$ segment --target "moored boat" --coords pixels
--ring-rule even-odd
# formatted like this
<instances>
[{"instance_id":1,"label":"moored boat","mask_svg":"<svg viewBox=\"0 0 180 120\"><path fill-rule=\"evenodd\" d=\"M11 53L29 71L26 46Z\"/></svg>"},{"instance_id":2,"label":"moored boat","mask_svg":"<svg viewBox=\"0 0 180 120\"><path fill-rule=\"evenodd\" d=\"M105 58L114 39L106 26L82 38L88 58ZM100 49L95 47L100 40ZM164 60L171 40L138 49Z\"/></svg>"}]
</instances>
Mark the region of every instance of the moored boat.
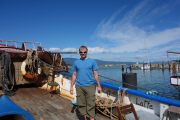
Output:
<instances>
[{"instance_id":1,"label":"moored boat","mask_svg":"<svg viewBox=\"0 0 180 120\"><path fill-rule=\"evenodd\" d=\"M168 98L150 94L137 90L129 89L125 88L105 82L100 82L103 87L103 92L100 94L96 93L96 102L97 110L101 113L108 117L113 119L117 119L118 117L118 113L116 109L116 108L119 104L117 103L121 100L119 99L124 99L125 102L128 106L132 103L136 111L139 120L145 120L143 119L150 120L157 120L172 119L177 118L175 119L180 119L180 101L178 100ZM62 77L62 75L57 75L55 79L59 84L60 86L60 94L61 96L65 96L72 100L73 103L76 103L76 93L74 93L73 97L69 92L70 84L70 80L66 77ZM127 114L127 118L131 120L133 120L136 118L131 114ZM121 91L125 91L126 93L125 97L124 98L119 94ZM129 113L133 113L131 110ZM99 101L98 97L99 98L101 99ZM67 75L68 74L64 75L67 76Z\"/></svg>"},{"instance_id":2,"label":"moored boat","mask_svg":"<svg viewBox=\"0 0 180 120\"><path fill-rule=\"evenodd\" d=\"M1 75L0 84L4 92L8 93L14 89L14 86L22 84L28 84L32 83L39 84L39 85L45 83L50 76L50 73L54 75L54 72L63 71L67 71L67 67L64 61L59 52L48 51L44 50L41 46L37 45L39 46L34 47L36 43L32 42L21 42L21 46L19 48L16 44L20 42L12 41L4 40L0 40L1 44L0 45L0 71ZM31 48L27 48L27 47L29 43L33 46Z\"/></svg>"},{"instance_id":3,"label":"moored boat","mask_svg":"<svg viewBox=\"0 0 180 120\"><path fill-rule=\"evenodd\" d=\"M14 66L14 69L16 85L19 86L29 82L28 86L19 87L16 92L17 93L9 98L15 102L15 103L33 115L35 119L40 120L60 120L58 119L71 120L80 119L78 115L74 112L73 114L73 108L77 109L76 108L76 91L72 96L69 91L70 87L70 78L71 74L67 72L67 69L66 65L59 53L55 52L51 52L45 51L39 47L35 50L27 50L24 43L22 49L26 53L27 57L17 61L12 60L12 66ZM175 119L180 119L180 101L146 93L141 91L137 90L130 89L115 85L105 82L101 82L104 91L100 94L96 91L96 108L99 114L97 116L97 120L116 119L124 119L126 118L132 120L136 119L143 120L156 120ZM12 57L11 54L15 55L20 53L15 52L12 53L8 51L2 51L1 55L2 59L0 60L6 60L2 57ZM30 83L38 84L39 82L45 85L41 86L30 86ZM2 66L8 70L10 70L11 66ZM3 69L2 74L6 75L7 71ZM1 80L8 81L4 75ZM102 115L105 116L107 117L102 117ZM74 86L74 91L76 89ZM66 71L64 74L63 71ZM12 84L8 85L8 87ZM5 108L5 106L2 107Z\"/></svg>"},{"instance_id":4,"label":"moored boat","mask_svg":"<svg viewBox=\"0 0 180 120\"><path fill-rule=\"evenodd\" d=\"M170 84L174 86L176 89L180 91L180 70L179 66L180 64L179 60L171 60L173 61L169 62L169 65L171 62L171 67L172 65L171 69ZM169 55L168 54L178 54L179 56L180 52L171 51L167 51L167 55L168 57Z\"/></svg>"}]
</instances>

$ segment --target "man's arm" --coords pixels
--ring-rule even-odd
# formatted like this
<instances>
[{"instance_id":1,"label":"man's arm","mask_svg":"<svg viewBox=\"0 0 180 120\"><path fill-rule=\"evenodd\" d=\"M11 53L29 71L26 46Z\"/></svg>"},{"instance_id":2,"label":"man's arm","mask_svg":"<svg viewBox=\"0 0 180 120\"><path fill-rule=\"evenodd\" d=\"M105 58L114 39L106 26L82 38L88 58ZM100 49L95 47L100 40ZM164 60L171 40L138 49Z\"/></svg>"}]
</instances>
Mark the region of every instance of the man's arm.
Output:
<instances>
[{"instance_id":1,"label":"man's arm","mask_svg":"<svg viewBox=\"0 0 180 120\"><path fill-rule=\"evenodd\" d=\"M73 95L73 87L75 83L76 77L76 72L73 72L71 80L70 93L71 94Z\"/></svg>"},{"instance_id":2,"label":"man's arm","mask_svg":"<svg viewBox=\"0 0 180 120\"><path fill-rule=\"evenodd\" d=\"M94 77L97 83L98 94L99 93L103 92L102 91L101 84L100 86L100 81L98 76L98 72L97 71L93 71Z\"/></svg>"}]
</instances>

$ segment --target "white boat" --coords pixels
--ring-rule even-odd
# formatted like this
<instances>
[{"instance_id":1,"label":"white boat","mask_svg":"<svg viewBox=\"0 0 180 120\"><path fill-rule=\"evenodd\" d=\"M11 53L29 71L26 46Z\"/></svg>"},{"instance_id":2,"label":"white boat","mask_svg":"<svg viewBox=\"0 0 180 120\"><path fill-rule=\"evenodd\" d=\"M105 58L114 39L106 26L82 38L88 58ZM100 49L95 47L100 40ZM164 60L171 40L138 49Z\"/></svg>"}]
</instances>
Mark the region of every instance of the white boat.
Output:
<instances>
[{"instance_id":1,"label":"white boat","mask_svg":"<svg viewBox=\"0 0 180 120\"><path fill-rule=\"evenodd\" d=\"M125 118L129 120L167 120L165 119L174 120L180 120L180 100L171 99L153 94L148 93L137 90L129 89L119 86L104 82L101 82L102 87L104 91L100 94L96 92L96 107L99 112L108 117L112 119L117 119ZM13 96L11 98L16 104L22 107L27 111L31 113L33 117L38 120L60 120L58 119L67 120L74 120L74 118L68 109L72 106L68 104L68 98L76 106L76 91L72 96L70 93L70 79L71 73L66 74L62 74L62 71L59 73L51 71L49 78L44 86L37 89L33 88L29 89L21 89ZM10 111L14 109L10 108L7 109L7 105L4 105L1 100L2 105L0 105L0 120L4 114L4 110ZM49 97L49 93L56 92L59 87L60 93L54 97L50 96ZM174 84L177 82L179 85L179 79L176 80L172 79ZM97 120L107 120L101 117ZM60 96L67 98L67 99L63 99ZM51 91L45 91L49 89ZM14 113L19 111L13 111ZM76 89L74 86L74 91Z\"/></svg>"},{"instance_id":2,"label":"white boat","mask_svg":"<svg viewBox=\"0 0 180 120\"><path fill-rule=\"evenodd\" d=\"M123 87L104 82L100 82L103 88L103 92L100 94L96 92L96 98L101 98L102 98L106 101L101 101L101 103L106 103L109 101L108 104L103 104L99 107L97 107L100 112L113 119L114 119L117 114L117 111L116 111L114 106L119 104L117 104L120 99L122 99L119 93L123 90L127 93L123 99L125 99L127 105L131 103L133 104L139 120L164 120L168 119L170 120L176 118L176 120L180 120L180 101L178 100L163 97L155 95L152 95L141 91L124 88ZM65 76L64 76L60 74L55 76L55 81L59 84L60 90L60 95L72 100L72 103L76 104L76 93L73 94L75 95L70 95L70 81L67 76L70 76L66 74ZM134 117L131 110L131 114L128 114L124 116L129 120L135 120L135 115ZM96 99L96 103L97 103L97 99Z\"/></svg>"},{"instance_id":3,"label":"white boat","mask_svg":"<svg viewBox=\"0 0 180 120\"><path fill-rule=\"evenodd\" d=\"M179 64L178 60L173 60L172 62L171 60L171 65L172 65L171 69L170 84L174 86L179 92L180 90L180 73ZM167 51L167 57L169 53L170 54L174 54L179 55L180 53L180 52L171 51Z\"/></svg>"},{"instance_id":4,"label":"white boat","mask_svg":"<svg viewBox=\"0 0 180 120\"><path fill-rule=\"evenodd\" d=\"M171 85L178 86L176 87L180 86L180 76L172 76L171 75L170 80Z\"/></svg>"},{"instance_id":5,"label":"white boat","mask_svg":"<svg viewBox=\"0 0 180 120\"><path fill-rule=\"evenodd\" d=\"M143 66L141 66L141 69L144 70L149 70L150 69L150 65L148 64L143 64Z\"/></svg>"}]
</instances>

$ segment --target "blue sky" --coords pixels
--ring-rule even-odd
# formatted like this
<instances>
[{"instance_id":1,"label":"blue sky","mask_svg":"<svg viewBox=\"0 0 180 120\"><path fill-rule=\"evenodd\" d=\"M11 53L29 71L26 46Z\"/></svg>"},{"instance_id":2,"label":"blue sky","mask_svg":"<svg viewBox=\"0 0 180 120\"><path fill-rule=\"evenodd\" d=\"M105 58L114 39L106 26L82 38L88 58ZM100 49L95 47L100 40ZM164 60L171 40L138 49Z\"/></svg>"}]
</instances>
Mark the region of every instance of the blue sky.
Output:
<instances>
[{"instance_id":1,"label":"blue sky","mask_svg":"<svg viewBox=\"0 0 180 120\"><path fill-rule=\"evenodd\" d=\"M88 57L103 60L124 61L153 61L160 60L165 61L168 59L176 58L180 58L178 55L170 55L167 59L166 53L167 50L176 51L180 51L180 2L179 0L107 0L0 0L0 39L4 40L33 41L40 42L45 49L60 49L60 51L77 51L80 45L87 45L89 49ZM64 55L64 57L80 57L77 55Z\"/></svg>"}]
</instances>

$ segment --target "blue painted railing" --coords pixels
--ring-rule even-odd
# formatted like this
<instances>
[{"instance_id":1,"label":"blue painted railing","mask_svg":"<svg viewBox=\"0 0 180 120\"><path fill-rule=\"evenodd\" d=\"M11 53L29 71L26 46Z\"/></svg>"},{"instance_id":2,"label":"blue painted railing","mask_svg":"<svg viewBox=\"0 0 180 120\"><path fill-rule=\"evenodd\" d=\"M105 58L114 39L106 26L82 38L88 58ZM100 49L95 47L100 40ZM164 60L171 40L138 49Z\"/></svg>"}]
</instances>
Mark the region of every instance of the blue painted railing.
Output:
<instances>
[{"instance_id":1,"label":"blue painted railing","mask_svg":"<svg viewBox=\"0 0 180 120\"><path fill-rule=\"evenodd\" d=\"M160 102L166 104L175 106L180 107L180 100L177 100L168 98L155 95L151 95L147 94L144 92L136 90L124 88L120 86L110 84L105 82L101 82L101 85L104 87L111 88L109 89L118 90L116 91L121 90L126 90L127 93L130 94L137 96L138 96L148 99Z\"/></svg>"},{"instance_id":2,"label":"blue painted railing","mask_svg":"<svg viewBox=\"0 0 180 120\"><path fill-rule=\"evenodd\" d=\"M110 88L111 89L119 91L117 90L123 90L125 89L128 94L130 94L141 97L152 100L160 102L168 105L172 105L175 106L180 107L180 100L177 100L169 98L159 96L155 95L145 94L147 93L137 90L130 89L124 88L122 87L117 85L113 85L109 83L105 82L101 82L101 85L104 87ZM67 74L63 74L69 76L69 77L73 74L69 73L65 73Z\"/></svg>"}]
</instances>

